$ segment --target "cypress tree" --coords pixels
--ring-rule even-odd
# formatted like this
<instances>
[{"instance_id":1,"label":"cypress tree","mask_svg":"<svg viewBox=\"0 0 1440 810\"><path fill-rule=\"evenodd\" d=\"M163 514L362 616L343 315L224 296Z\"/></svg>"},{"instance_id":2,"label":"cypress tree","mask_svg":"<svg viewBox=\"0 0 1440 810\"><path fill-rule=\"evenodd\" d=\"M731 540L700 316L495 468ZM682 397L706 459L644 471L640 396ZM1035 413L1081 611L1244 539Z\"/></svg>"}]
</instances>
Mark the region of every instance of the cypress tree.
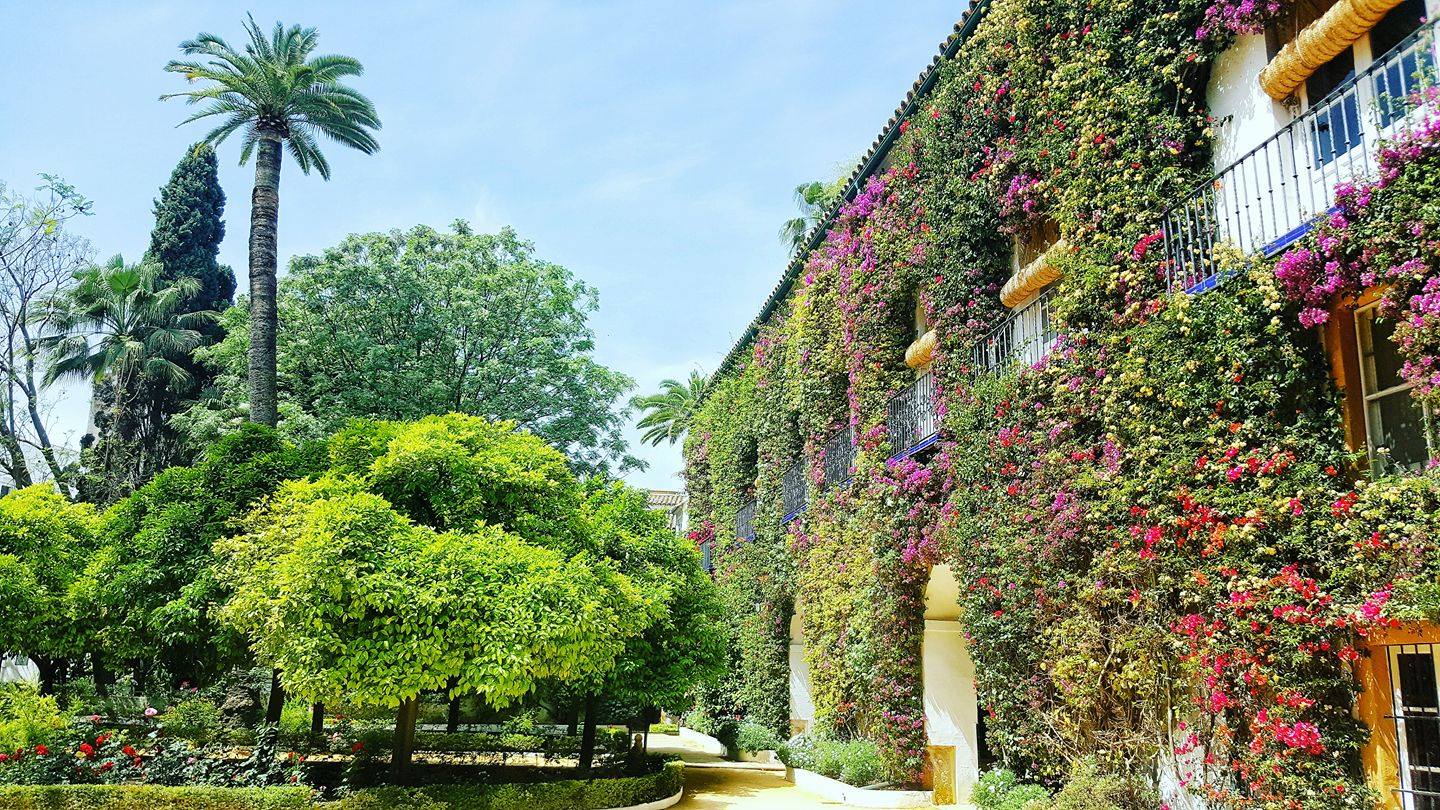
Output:
<instances>
[{"instance_id":1,"label":"cypress tree","mask_svg":"<svg viewBox=\"0 0 1440 810\"><path fill-rule=\"evenodd\" d=\"M232 270L218 263L219 246L224 236L225 195L219 184L216 155L211 147L199 143L186 151L154 203L155 224L145 258L161 265L160 279L166 283L186 277L199 281L201 289L184 304L183 311L222 311L231 306L236 285ZM118 500L165 468L186 461L186 450L168 421L201 395L213 381L213 371L190 358L176 362L191 374L192 382L184 391L169 390L162 381L145 377L139 383L134 417L123 424L114 424L106 416L112 391L104 384L96 387L92 409L97 433L82 444L82 463L86 470L80 485L83 499L103 504ZM217 322L202 327L206 346L219 341L225 334Z\"/></svg>"}]
</instances>

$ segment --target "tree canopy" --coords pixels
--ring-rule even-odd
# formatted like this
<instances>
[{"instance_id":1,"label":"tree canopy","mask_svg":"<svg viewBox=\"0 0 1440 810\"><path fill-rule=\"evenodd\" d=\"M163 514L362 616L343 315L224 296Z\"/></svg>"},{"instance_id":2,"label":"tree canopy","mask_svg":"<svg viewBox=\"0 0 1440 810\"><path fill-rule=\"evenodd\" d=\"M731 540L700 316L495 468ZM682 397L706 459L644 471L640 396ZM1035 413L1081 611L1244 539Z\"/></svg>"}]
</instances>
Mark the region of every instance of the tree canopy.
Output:
<instances>
[{"instance_id":1,"label":"tree canopy","mask_svg":"<svg viewBox=\"0 0 1440 810\"><path fill-rule=\"evenodd\" d=\"M589 316L597 307L597 292L563 267L536 257L533 246L508 228L492 235L474 233L461 221L446 233L422 225L405 231L353 235L321 255L296 257L280 286L279 384L282 430L324 436L354 418L410 420L433 414L456 412L515 422L563 451L580 472L622 470L638 466L621 434L626 414L619 402L633 381L595 361ZM230 333L222 344L202 353L220 368L221 398L193 409L180 420L200 442L243 422L248 324L243 312L231 312L223 322Z\"/></svg>"}]
</instances>

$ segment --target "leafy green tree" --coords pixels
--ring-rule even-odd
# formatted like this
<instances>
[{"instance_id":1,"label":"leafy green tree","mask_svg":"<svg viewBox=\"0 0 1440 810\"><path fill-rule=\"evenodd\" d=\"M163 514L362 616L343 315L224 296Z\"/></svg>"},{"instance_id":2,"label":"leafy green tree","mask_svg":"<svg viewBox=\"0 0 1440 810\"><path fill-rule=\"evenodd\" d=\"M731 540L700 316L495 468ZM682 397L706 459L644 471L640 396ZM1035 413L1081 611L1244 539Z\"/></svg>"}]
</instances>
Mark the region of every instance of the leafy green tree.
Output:
<instances>
[{"instance_id":1,"label":"leafy green tree","mask_svg":"<svg viewBox=\"0 0 1440 810\"><path fill-rule=\"evenodd\" d=\"M308 175L312 168L328 181L331 170L316 141L321 135L370 155L380 147L373 134L381 125L371 101L344 83L344 79L362 74L363 68L355 58L338 55L312 55L319 39L316 29L276 24L268 38L251 16L244 25L250 41L240 52L218 37L204 32L179 46L187 56L200 58L170 61L164 68L202 86L188 91L164 95L161 100L178 97L204 105L184 123L218 116L221 122L202 138L204 143L216 146L235 132L244 130L241 164L255 154L256 178L252 199L249 266L252 337L249 349L250 420L273 427L277 423L276 354L277 308L276 297L279 184L283 146L287 147L302 172Z\"/></svg>"},{"instance_id":2,"label":"leafy green tree","mask_svg":"<svg viewBox=\"0 0 1440 810\"><path fill-rule=\"evenodd\" d=\"M792 254L800 252L805 246L805 237L821 220L843 192L847 180L843 177L827 185L818 181L813 181L799 185L794 190L794 199L800 211L800 215L785 222L780 231L780 239L790 247Z\"/></svg>"},{"instance_id":3,"label":"leafy green tree","mask_svg":"<svg viewBox=\"0 0 1440 810\"><path fill-rule=\"evenodd\" d=\"M158 279L163 284L193 278L198 288L178 304L181 312L220 312L230 307L236 285L232 270L219 264L217 256L224 233L223 212L226 198L219 184L215 152L207 145L199 144L187 150L154 204L155 225L145 260L159 266ZM212 373L186 353L173 359L190 377L185 385L175 385L149 374L140 374L127 420L117 423L106 414L116 392L107 384L96 387L96 437L89 453L91 460L108 459L137 469L104 469L92 464L89 477L82 482L81 497L103 503L117 496L109 481L143 483L150 475L184 460L182 444L168 421L209 384ZM215 343L223 336L223 327L214 319L196 325L201 346ZM117 441L122 452L110 453L105 444Z\"/></svg>"},{"instance_id":4,"label":"leafy green tree","mask_svg":"<svg viewBox=\"0 0 1440 810\"><path fill-rule=\"evenodd\" d=\"M682 439L692 423L696 408L707 381L704 374L697 370L691 372L685 384L673 379L662 380L659 393L631 398L631 407L641 412L643 415L636 426L644 431L641 440L652 445L659 445L663 440L674 444Z\"/></svg>"},{"instance_id":5,"label":"leafy green tree","mask_svg":"<svg viewBox=\"0 0 1440 810\"><path fill-rule=\"evenodd\" d=\"M595 361L588 318L598 305L595 291L564 268L536 257L533 246L507 228L495 235L474 234L463 222L447 233L422 226L405 231L353 235L321 255L296 257L280 288L280 307L285 327L279 341L280 407L286 433L327 435L353 418L413 420L431 414L455 412L514 422L564 451L578 471L591 472L639 467L640 463L628 454L622 431L627 414L615 405L633 381ZM220 368L220 399L195 406L180 419L194 442L209 440L243 418L246 325L236 313L224 319L230 332L225 342L202 353Z\"/></svg>"},{"instance_id":6,"label":"leafy green tree","mask_svg":"<svg viewBox=\"0 0 1440 810\"><path fill-rule=\"evenodd\" d=\"M0 602L4 607L4 617L0 624L0 650L23 654L37 663L45 692L53 691L56 675L67 661L84 655L97 623L90 605L78 599L76 586L96 545L98 517L92 505L72 502L48 486L38 485L13 492L0 499Z\"/></svg>"},{"instance_id":7,"label":"leafy green tree","mask_svg":"<svg viewBox=\"0 0 1440 810\"><path fill-rule=\"evenodd\" d=\"M245 533L219 542L225 583L233 590L224 615L248 638L259 659L278 668L287 691L312 701L399 706L395 768L401 773L407 765L420 692L441 689L477 694L500 708L530 693L542 682L593 679L612 668L628 639L648 626L649 606L633 583L608 562L555 537L552 508L537 508L544 498L560 503L559 511L579 511L579 491L554 451L504 425L487 426L474 416L432 417L414 425L359 424L339 435L331 445L332 473L314 482L292 482L247 521Z\"/></svg>"},{"instance_id":8,"label":"leafy green tree","mask_svg":"<svg viewBox=\"0 0 1440 810\"><path fill-rule=\"evenodd\" d=\"M582 736L581 767L590 766L599 704L622 710L627 721L642 720L652 708L680 709L695 689L720 678L728 654L723 629L725 614L719 590L702 568L694 544L670 529L663 515L649 508L645 492L619 483L591 482L585 499L586 535L600 557L609 561L638 587L646 602L648 616L643 631L628 640L613 669L570 687L585 707L585 728Z\"/></svg>"},{"instance_id":9,"label":"leafy green tree","mask_svg":"<svg viewBox=\"0 0 1440 810\"><path fill-rule=\"evenodd\" d=\"M126 265L119 254L103 265L94 265L78 273L76 286L41 302L32 317L45 334L36 344L47 357L45 386L67 377L107 383L112 394L108 417L114 425L133 421L141 380L147 377L175 390L187 385L192 377L179 363L203 340L198 327L214 319L214 312L183 312L184 302L198 290L198 282L185 277L165 286L159 279L159 267L153 263ZM125 470L129 477L105 482L108 492L124 494L143 481L150 471L137 464L120 464L116 457L119 453L134 454L136 444L106 443L103 456L97 460L101 470ZM140 433L134 441L142 446L150 437Z\"/></svg>"},{"instance_id":10,"label":"leafy green tree","mask_svg":"<svg viewBox=\"0 0 1440 810\"><path fill-rule=\"evenodd\" d=\"M103 648L116 660L142 660L141 679L156 666L177 681L203 683L242 657L243 646L215 620L214 606L224 598L215 580L213 543L239 528L239 520L262 498L273 493L283 480L303 477L325 469L324 445L298 447L283 442L272 429L251 425L219 441L196 466L169 468L111 508L103 517L99 535L104 545L87 570L85 602L94 607L103 629Z\"/></svg>"}]
</instances>

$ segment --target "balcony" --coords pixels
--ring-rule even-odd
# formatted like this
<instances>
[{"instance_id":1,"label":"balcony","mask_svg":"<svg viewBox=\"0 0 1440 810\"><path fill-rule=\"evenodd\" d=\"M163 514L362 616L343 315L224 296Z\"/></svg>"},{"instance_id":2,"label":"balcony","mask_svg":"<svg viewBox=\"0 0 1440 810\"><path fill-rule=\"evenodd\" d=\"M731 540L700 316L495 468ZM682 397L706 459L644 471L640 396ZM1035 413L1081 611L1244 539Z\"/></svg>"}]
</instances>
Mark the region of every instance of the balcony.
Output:
<instances>
[{"instance_id":1,"label":"balcony","mask_svg":"<svg viewBox=\"0 0 1440 810\"><path fill-rule=\"evenodd\" d=\"M917 378L915 382L898 392L889 402L887 408L887 431L892 449L895 453L893 459L908 458L937 442L940 427L937 409L937 383L933 372L926 372Z\"/></svg>"},{"instance_id":2,"label":"balcony","mask_svg":"<svg viewBox=\"0 0 1440 810\"><path fill-rule=\"evenodd\" d=\"M701 555L702 569L707 573L714 574L713 540L704 540L699 545Z\"/></svg>"},{"instance_id":3,"label":"balcony","mask_svg":"<svg viewBox=\"0 0 1440 810\"><path fill-rule=\"evenodd\" d=\"M743 541L753 541L756 536L755 526L756 506L755 498L751 497L742 504L736 516L736 536Z\"/></svg>"},{"instance_id":4,"label":"balcony","mask_svg":"<svg viewBox=\"0 0 1440 810\"><path fill-rule=\"evenodd\" d=\"M805 462L801 460L792 465L783 475L781 481L782 523L787 523L796 518L806 510L807 488L805 469Z\"/></svg>"},{"instance_id":5,"label":"balcony","mask_svg":"<svg viewBox=\"0 0 1440 810\"><path fill-rule=\"evenodd\" d=\"M1229 243L1243 250L1274 256L1308 232L1314 220L1332 208L1336 185L1373 177L1376 144L1409 130L1418 119L1410 94L1432 82L1437 71L1436 22L1430 22L1310 108L1264 143L1231 164L1164 213L1163 224L1167 255L1167 285L1170 291L1202 292L1216 286L1217 274L1212 253L1217 244Z\"/></svg>"},{"instance_id":6,"label":"balcony","mask_svg":"<svg viewBox=\"0 0 1440 810\"><path fill-rule=\"evenodd\" d=\"M838 432L827 441L823 449L823 480L826 488L848 483L852 475L852 469L856 453L852 431L847 427Z\"/></svg>"},{"instance_id":7,"label":"balcony","mask_svg":"<svg viewBox=\"0 0 1440 810\"><path fill-rule=\"evenodd\" d=\"M1051 315L1051 306L1055 293L1052 287L1029 303L1013 312L996 326L972 348L971 366L979 373L1002 373L1017 365L1025 367L1039 363L1049 352L1058 336Z\"/></svg>"}]
</instances>

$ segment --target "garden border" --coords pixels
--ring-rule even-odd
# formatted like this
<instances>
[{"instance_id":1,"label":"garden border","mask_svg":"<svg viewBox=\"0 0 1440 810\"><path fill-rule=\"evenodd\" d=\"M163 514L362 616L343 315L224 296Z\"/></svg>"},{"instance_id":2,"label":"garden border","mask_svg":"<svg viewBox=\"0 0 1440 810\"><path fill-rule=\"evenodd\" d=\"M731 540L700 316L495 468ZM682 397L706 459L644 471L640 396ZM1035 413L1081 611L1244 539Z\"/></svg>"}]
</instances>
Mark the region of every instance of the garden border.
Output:
<instances>
[{"instance_id":1,"label":"garden border","mask_svg":"<svg viewBox=\"0 0 1440 810\"><path fill-rule=\"evenodd\" d=\"M875 808L911 808L932 806L932 791L900 791L876 790L853 786L811 771L786 766L785 778L800 788L828 800L854 807Z\"/></svg>"}]
</instances>

